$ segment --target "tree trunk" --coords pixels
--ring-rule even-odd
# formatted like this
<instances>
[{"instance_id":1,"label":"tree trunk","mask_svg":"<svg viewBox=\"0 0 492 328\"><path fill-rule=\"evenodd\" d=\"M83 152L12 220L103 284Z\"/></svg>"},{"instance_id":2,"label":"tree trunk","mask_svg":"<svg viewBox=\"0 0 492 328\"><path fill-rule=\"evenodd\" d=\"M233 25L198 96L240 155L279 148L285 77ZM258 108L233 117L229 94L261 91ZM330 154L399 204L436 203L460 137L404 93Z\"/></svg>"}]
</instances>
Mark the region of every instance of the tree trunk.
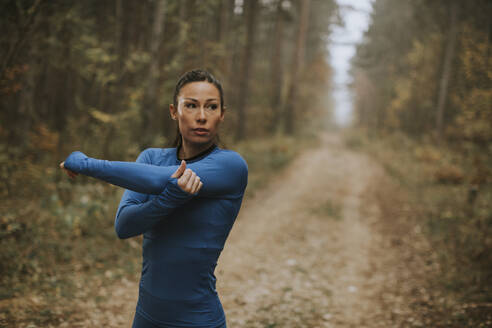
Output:
<instances>
[{"instance_id":1,"label":"tree trunk","mask_svg":"<svg viewBox=\"0 0 492 328\"><path fill-rule=\"evenodd\" d=\"M456 46L457 35L458 31L458 2L454 0L451 4L450 13L450 26L448 32L444 57L443 69L441 77L438 100L437 106L436 127L437 137L438 141L441 141L443 136L443 126L444 112L447 98L449 81L451 75L452 63Z\"/></svg>"},{"instance_id":2,"label":"tree trunk","mask_svg":"<svg viewBox=\"0 0 492 328\"><path fill-rule=\"evenodd\" d=\"M198 13L196 9L197 5L196 0L183 0L179 2L180 29L179 36L179 44L180 54L182 61L182 65L184 72L196 67L196 51L197 45L193 44L196 42L200 42L196 38L196 33L192 31L198 30L197 25L194 19L188 19L191 17L195 17Z\"/></svg>"},{"instance_id":3,"label":"tree trunk","mask_svg":"<svg viewBox=\"0 0 492 328\"><path fill-rule=\"evenodd\" d=\"M488 40L486 49L485 60L485 71L488 72L489 68L489 63L490 49L491 47L490 46L492 43L492 23L490 19L489 19L487 24L488 26ZM488 6L489 11L489 15L492 15L492 4L489 4L489 8Z\"/></svg>"},{"instance_id":4,"label":"tree trunk","mask_svg":"<svg viewBox=\"0 0 492 328\"><path fill-rule=\"evenodd\" d=\"M230 20L229 11L229 0L219 0L218 5L216 10L216 14L215 35L215 47L219 49L218 53L213 56L213 64L216 69L215 72L221 72L223 76L223 74L226 70L227 56L228 58L229 51L226 51L227 42L229 29L229 18ZM226 82L222 77L221 76L221 81Z\"/></svg>"},{"instance_id":5,"label":"tree trunk","mask_svg":"<svg viewBox=\"0 0 492 328\"><path fill-rule=\"evenodd\" d=\"M235 73L238 71L237 64L235 60L238 55L237 47L238 39L235 35L237 32L237 23L235 20L234 7L235 9L235 0L226 0L226 7L228 19L227 20L227 26L228 30L225 36L223 44L225 48L225 58L223 62L224 83L227 87L227 102L231 108L235 108L237 90L234 88L236 79Z\"/></svg>"},{"instance_id":6,"label":"tree trunk","mask_svg":"<svg viewBox=\"0 0 492 328\"><path fill-rule=\"evenodd\" d=\"M3 77L6 69L10 66L15 59L17 55L27 41L29 34L34 30L35 26L35 17L39 14L40 10L40 6L41 0L36 0L32 5L26 12L29 16L25 20L24 24L20 27L20 31L14 44L8 47L8 50L5 55L0 66L0 77Z\"/></svg>"},{"instance_id":7,"label":"tree trunk","mask_svg":"<svg viewBox=\"0 0 492 328\"><path fill-rule=\"evenodd\" d=\"M277 118L279 114L279 109L281 105L282 78L283 76L283 55L283 41L284 35L283 31L284 27L284 15L282 7L282 0L278 0L276 17L274 31L274 47L271 60L272 73L271 103L271 107L273 115L273 118L270 123L270 129L273 133L278 127L278 122Z\"/></svg>"},{"instance_id":8,"label":"tree trunk","mask_svg":"<svg viewBox=\"0 0 492 328\"><path fill-rule=\"evenodd\" d=\"M141 139L141 146L146 147L150 145L152 139L151 134L155 132L155 124L153 118L158 109L156 93L157 89L157 83L160 75L159 66L159 59L158 52L162 37L165 12L166 0L159 0L156 4L150 46L150 52L151 56L148 74L146 93L143 110L142 131L146 131L145 137Z\"/></svg>"},{"instance_id":9,"label":"tree trunk","mask_svg":"<svg viewBox=\"0 0 492 328\"><path fill-rule=\"evenodd\" d=\"M124 23L123 14L123 7L122 0L116 0L115 5L115 35L114 35L116 42L116 50L115 52L118 59L116 61L116 65L115 69L119 77L121 77L121 75L124 63L123 58L124 58L123 45L123 27Z\"/></svg>"},{"instance_id":10,"label":"tree trunk","mask_svg":"<svg viewBox=\"0 0 492 328\"><path fill-rule=\"evenodd\" d=\"M244 138L245 135L246 119L245 107L249 96L249 76L253 59L253 51L255 39L257 8L258 0L251 0L244 3L247 5L245 14L247 31L246 38L246 42L243 49L243 54L240 78L238 103L237 107L238 115L238 121L236 133L236 140L240 140Z\"/></svg>"},{"instance_id":11,"label":"tree trunk","mask_svg":"<svg viewBox=\"0 0 492 328\"><path fill-rule=\"evenodd\" d=\"M226 34L228 30L228 5L227 0L220 0L217 8L218 18L216 26L216 33L215 31L216 38L216 42L219 43L223 42L225 39Z\"/></svg>"},{"instance_id":12,"label":"tree trunk","mask_svg":"<svg viewBox=\"0 0 492 328\"><path fill-rule=\"evenodd\" d=\"M304 60L306 36L307 32L309 14L310 0L301 0L301 7L296 44L294 49L290 85L285 110L285 132L288 134L294 134L294 108L297 101L297 97L300 73L302 72L302 67Z\"/></svg>"}]
</instances>

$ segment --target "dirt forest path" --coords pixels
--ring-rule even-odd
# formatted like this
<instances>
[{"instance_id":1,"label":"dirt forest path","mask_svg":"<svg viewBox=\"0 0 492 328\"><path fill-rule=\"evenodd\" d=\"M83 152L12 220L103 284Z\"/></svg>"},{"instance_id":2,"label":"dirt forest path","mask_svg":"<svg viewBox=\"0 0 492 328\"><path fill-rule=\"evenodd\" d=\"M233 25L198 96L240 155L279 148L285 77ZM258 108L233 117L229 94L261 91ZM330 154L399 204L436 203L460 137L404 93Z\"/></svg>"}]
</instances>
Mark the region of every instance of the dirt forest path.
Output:
<instances>
[{"instance_id":1,"label":"dirt forest path","mask_svg":"<svg viewBox=\"0 0 492 328\"><path fill-rule=\"evenodd\" d=\"M383 169L364 154L351 151L344 147L340 136L327 134L319 147L306 151L264 189L245 202L219 261L217 269L218 289L226 314L229 327L390 327L395 326L394 315L403 310L403 300L389 287L395 276L391 264L399 258L391 247L385 247L384 240L380 229L375 229L380 212L375 202L370 200L371 188L384 177ZM92 304L81 305L80 314L84 317L76 326L129 327L134 311L138 283L126 280L102 292L114 296L103 308ZM391 297L391 308L385 308L381 299Z\"/></svg>"},{"instance_id":2,"label":"dirt forest path","mask_svg":"<svg viewBox=\"0 0 492 328\"><path fill-rule=\"evenodd\" d=\"M231 234L218 266L219 290L230 327L382 327L383 308L375 301L386 275L379 276L373 273L375 259L386 260L378 254L379 236L371 227L378 216L378 208L366 201L366 194L371 184L376 183L384 171L364 155L347 150L338 135L326 135L320 147L306 152L291 165L286 172L245 206ZM377 317L378 321L372 322Z\"/></svg>"}]
</instances>

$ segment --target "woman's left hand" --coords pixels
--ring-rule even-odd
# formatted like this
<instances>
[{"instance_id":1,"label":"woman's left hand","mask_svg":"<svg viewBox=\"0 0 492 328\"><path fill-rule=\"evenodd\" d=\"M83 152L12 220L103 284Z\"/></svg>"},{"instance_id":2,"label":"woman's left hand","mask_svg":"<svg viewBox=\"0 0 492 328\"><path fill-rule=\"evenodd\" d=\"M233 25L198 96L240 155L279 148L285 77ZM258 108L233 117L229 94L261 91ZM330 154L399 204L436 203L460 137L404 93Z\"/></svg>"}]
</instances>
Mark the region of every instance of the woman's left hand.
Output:
<instances>
[{"instance_id":1,"label":"woman's left hand","mask_svg":"<svg viewBox=\"0 0 492 328\"><path fill-rule=\"evenodd\" d=\"M183 160L178 168L171 177L179 179L177 182L179 187L184 191L190 194L197 194L203 185L204 184L200 181L200 177L194 172L190 169L186 169L186 162Z\"/></svg>"},{"instance_id":2,"label":"woman's left hand","mask_svg":"<svg viewBox=\"0 0 492 328\"><path fill-rule=\"evenodd\" d=\"M79 174L77 173L72 171L65 168L64 165L65 162L61 162L59 166L60 166L60 168L64 169L68 176L73 179Z\"/></svg>"}]
</instances>

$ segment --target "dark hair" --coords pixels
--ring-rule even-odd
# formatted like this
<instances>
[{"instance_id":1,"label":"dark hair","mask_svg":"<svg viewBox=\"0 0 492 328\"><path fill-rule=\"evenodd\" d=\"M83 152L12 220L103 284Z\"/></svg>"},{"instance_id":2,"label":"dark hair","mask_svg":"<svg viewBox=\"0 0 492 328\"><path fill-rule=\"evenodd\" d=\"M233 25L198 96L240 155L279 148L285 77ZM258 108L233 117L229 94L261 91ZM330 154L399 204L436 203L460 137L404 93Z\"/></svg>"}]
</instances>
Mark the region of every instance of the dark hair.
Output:
<instances>
[{"instance_id":1,"label":"dark hair","mask_svg":"<svg viewBox=\"0 0 492 328\"><path fill-rule=\"evenodd\" d=\"M200 69L194 69L183 74L178 81L175 87L173 98L173 104L176 109L177 107L177 99L182 87L189 83L196 82L206 81L214 85L218 89L220 97L220 106L221 110L224 110L225 105L222 85L221 85L220 81L215 78L210 72ZM179 148L182 142L182 138L181 134L179 130L179 125L177 125L177 129L176 138L171 146ZM216 141L218 142L218 137Z\"/></svg>"}]
</instances>

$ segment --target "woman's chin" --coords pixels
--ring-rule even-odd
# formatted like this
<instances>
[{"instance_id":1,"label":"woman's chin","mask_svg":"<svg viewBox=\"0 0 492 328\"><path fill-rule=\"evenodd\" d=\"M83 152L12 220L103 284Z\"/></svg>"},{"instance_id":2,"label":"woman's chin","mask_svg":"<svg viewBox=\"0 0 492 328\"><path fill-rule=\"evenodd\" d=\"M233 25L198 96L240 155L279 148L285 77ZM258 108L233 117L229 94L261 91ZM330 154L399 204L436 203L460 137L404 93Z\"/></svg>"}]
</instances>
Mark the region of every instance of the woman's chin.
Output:
<instances>
[{"instance_id":1,"label":"woman's chin","mask_svg":"<svg viewBox=\"0 0 492 328\"><path fill-rule=\"evenodd\" d=\"M186 140L189 144L200 145L204 145L209 144L213 142L213 137L208 136L210 135L202 136L201 136L196 135L192 136Z\"/></svg>"}]
</instances>

